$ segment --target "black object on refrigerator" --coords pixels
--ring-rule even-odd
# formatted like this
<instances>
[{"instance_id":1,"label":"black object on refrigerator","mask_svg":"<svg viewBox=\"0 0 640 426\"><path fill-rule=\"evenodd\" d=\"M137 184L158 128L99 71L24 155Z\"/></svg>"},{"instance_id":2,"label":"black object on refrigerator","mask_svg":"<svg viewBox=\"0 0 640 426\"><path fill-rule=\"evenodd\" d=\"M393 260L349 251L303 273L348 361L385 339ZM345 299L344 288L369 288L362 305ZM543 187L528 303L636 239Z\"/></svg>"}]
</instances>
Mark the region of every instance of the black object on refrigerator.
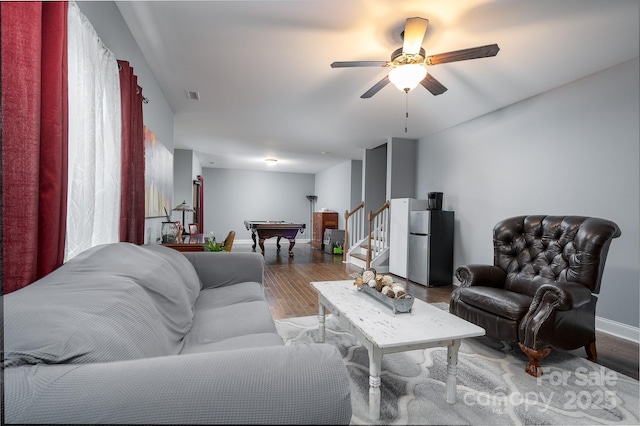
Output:
<instances>
[{"instance_id":1,"label":"black object on refrigerator","mask_svg":"<svg viewBox=\"0 0 640 426\"><path fill-rule=\"evenodd\" d=\"M441 192L429 192L427 195L427 209L430 210L442 210L443 193Z\"/></svg>"},{"instance_id":2,"label":"black object on refrigerator","mask_svg":"<svg viewBox=\"0 0 640 426\"><path fill-rule=\"evenodd\" d=\"M411 211L409 220L408 274L407 279L429 287L451 285L453 280L453 251L454 211L432 210Z\"/></svg>"}]
</instances>

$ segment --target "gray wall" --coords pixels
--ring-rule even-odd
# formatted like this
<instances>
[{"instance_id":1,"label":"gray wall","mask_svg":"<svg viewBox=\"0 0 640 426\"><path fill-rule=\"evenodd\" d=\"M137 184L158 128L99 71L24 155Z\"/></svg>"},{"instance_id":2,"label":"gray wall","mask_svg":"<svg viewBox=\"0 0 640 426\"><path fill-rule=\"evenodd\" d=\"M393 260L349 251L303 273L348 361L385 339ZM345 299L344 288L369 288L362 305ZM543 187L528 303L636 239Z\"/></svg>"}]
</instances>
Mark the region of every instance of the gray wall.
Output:
<instances>
[{"instance_id":1,"label":"gray wall","mask_svg":"<svg viewBox=\"0 0 640 426\"><path fill-rule=\"evenodd\" d=\"M138 83L142 88L143 94L150 102L143 105L143 123L152 130L157 138L172 152L174 148L174 126L173 113L160 88L150 68L147 64L137 44L114 2L92 1L77 2L81 11L88 19L104 43L115 55L117 59L125 60L129 62L138 78ZM160 229L163 218L145 218L145 243L155 243L160 241ZM174 206L177 204L174 199L170 205Z\"/></svg>"},{"instance_id":2,"label":"gray wall","mask_svg":"<svg viewBox=\"0 0 640 426\"><path fill-rule=\"evenodd\" d=\"M389 138L387 145L387 168L386 199L390 200L393 198L413 198L415 193L416 169L417 141L412 139L394 138ZM425 196L420 198L427 198Z\"/></svg>"},{"instance_id":3,"label":"gray wall","mask_svg":"<svg viewBox=\"0 0 640 426\"><path fill-rule=\"evenodd\" d=\"M636 59L421 140L418 145L417 195L423 198L425 193L436 189L444 192L444 209L456 211L455 265L474 263L492 263L492 228L500 219L522 214L568 214L601 217L617 222L623 234L613 242L608 254L596 316L637 327L639 322L640 196L639 180L639 65Z\"/></svg>"},{"instance_id":4,"label":"gray wall","mask_svg":"<svg viewBox=\"0 0 640 426\"><path fill-rule=\"evenodd\" d=\"M378 210L387 200L386 195L387 157L387 143L375 148L365 150L363 169L363 189L365 205L365 219L369 212Z\"/></svg>"},{"instance_id":5,"label":"gray wall","mask_svg":"<svg viewBox=\"0 0 640 426\"><path fill-rule=\"evenodd\" d=\"M351 160L351 165L352 163L350 180L351 184L351 200L349 210L353 210L357 206L363 201L363 160Z\"/></svg>"},{"instance_id":6,"label":"gray wall","mask_svg":"<svg viewBox=\"0 0 640 426\"><path fill-rule=\"evenodd\" d=\"M352 209L362 201L361 197L362 189L362 161L354 160L350 160L330 168L315 175L315 193L318 197L315 207L315 211L319 211L322 207L338 212L339 217L338 228L345 229L345 220L344 216L345 212Z\"/></svg>"},{"instance_id":7,"label":"gray wall","mask_svg":"<svg viewBox=\"0 0 640 426\"><path fill-rule=\"evenodd\" d=\"M202 174L205 181L204 212L205 234L212 232L220 243L232 229L236 232L236 242L241 243L251 241L251 234L244 226L244 220L262 220L283 221L306 224L307 228L303 234L298 234L296 241L301 242L310 239L311 227L309 220L310 206L306 196L314 193L314 175L304 174L209 168L204 167ZM275 243L275 239L265 241L267 243Z\"/></svg>"}]
</instances>

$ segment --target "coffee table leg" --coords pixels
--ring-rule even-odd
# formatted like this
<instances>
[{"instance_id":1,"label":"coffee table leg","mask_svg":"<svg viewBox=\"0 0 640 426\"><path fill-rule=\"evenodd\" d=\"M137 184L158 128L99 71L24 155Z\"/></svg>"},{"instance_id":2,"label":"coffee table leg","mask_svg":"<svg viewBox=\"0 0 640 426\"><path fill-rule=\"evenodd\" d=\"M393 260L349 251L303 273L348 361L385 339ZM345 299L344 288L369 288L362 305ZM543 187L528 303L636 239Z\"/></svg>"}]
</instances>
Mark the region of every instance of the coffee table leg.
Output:
<instances>
[{"instance_id":1,"label":"coffee table leg","mask_svg":"<svg viewBox=\"0 0 640 426\"><path fill-rule=\"evenodd\" d=\"M460 340L454 340L452 345L448 346L447 353L448 364L447 367L446 398L446 401L451 404L454 404L456 401L456 390L457 386L456 379L457 370L458 354L458 350L460 346L461 342Z\"/></svg>"},{"instance_id":2,"label":"coffee table leg","mask_svg":"<svg viewBox=\"0 0 640 426\"><path fill-rule=\"evenodd\" d=\"M318 343L323 343L325 340L325 307L319 301L319 312L318 319L319 323L318 334Z\"/></svg>"},{"instance_id":3,"label":"coffee table leg","mask_svg":"<svg viewBox=\"0 0 640 426\"><path fill-rule=\"evenodd\" d=\"M374 346L369 352L369 370L370 374L369 381L370 386L369 391L369 415L372 420L376 420L380 418L380 398L381 393L380 388L381 380L380 376L382 357L383 354L381 349Z\"/></svg>"}]
</instances>

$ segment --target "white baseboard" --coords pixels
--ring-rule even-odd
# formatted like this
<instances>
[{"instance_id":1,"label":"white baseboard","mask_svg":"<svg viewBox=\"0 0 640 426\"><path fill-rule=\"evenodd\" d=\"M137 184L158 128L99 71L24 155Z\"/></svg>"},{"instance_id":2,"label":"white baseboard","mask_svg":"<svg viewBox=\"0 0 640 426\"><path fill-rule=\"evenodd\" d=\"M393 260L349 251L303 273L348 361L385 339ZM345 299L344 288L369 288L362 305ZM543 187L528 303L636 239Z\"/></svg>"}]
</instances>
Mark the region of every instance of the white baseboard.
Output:
<instances>
[{"instance_id":1,"label":"white baseboard","mask_svg":"<svg viewBox=\"0 0 640 426\"><path fill-rule=\"evenodd\" d=\"M640 328L631 326L626 324L599 317L596 316L595 320L596 330L608 334L631 341L635 343L640 343Z\"/></svg>"}]
</instances>

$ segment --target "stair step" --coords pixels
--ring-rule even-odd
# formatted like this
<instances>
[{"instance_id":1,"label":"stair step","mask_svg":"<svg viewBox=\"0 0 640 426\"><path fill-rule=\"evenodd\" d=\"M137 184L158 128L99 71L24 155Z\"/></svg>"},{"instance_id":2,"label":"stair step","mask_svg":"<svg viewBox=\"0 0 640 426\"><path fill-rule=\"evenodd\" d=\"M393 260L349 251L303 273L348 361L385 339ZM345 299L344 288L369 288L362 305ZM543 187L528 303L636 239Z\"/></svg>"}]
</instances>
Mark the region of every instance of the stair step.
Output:
<instances>
[{"instance_id":1,"label":"stair step","mask_svg":"<svg viewBox=\"0 0 640 426\"><path fill-rule=\"evenodd\" d=\"M383 245L384 241L385 240L371 240L371 245L374 246L379 246ZM367 246L368 244L368 242L364 241L362 242L362 246Z\"/></svg>"},{"instance_id":2,"label":"stair step","mask_svg":"<svg viewBox=\"0 0 640 426\"><path fill-rule=\"evenodd\" d=\"M360 254L354 253L350 256L361 260L366 261L366 254Z\"/></svg>"},{"instance_id":3,"label":"stair step","mask_svg":"<svg viewBox=\"0 0 640 426\"><path fill-rule=\"evenodd\" d=\"M366 261L361 260L352 258L350 264L354 266L358 267L364 270L366 267Z\"/></svg>"}]
</instances>

